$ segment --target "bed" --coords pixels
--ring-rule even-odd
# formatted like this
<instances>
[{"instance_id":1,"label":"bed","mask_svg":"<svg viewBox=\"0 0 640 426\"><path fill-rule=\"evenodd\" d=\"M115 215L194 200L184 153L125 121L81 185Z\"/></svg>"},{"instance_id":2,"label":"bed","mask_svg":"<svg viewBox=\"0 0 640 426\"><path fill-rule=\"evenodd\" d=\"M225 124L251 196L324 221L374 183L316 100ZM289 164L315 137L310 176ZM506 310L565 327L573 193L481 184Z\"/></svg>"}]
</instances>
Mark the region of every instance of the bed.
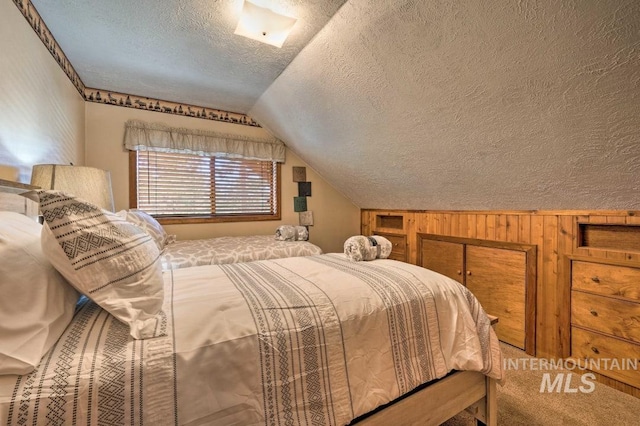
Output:
<instances>
[{"instance_id":1,"label":"bed","mask_svg":"<svg viewBox=\"0 0 640 426\"><path fill-rule=\"evenodd\" d=\"M217 425L292 424L334 425L438 424L466 408L487 424L496 424L495 382L503 377L500 349L488 318L473 295L457 282L434 272L412 265L387 259L368 262L351 262L342 254L326 254L160 271L163 289L162 310L156 317L153 338L134 339L128 326L91 299L81 298L69 323L30 373L0 375L0 422L7 424ZM146 236L136 235L136 248L146 244L155 247Z\"/></svg>"},{"instance_id":2,"label":"bed","mask_svg":"<svg viewBox=\"0 0 640 426\"><path fill-rule=\"evenodd\" d=\"M315 255L323 253L321 248L305 240L295 241L277 240L274 235L228 236L204 239L186 240L176 240L175 236L168 234L157 220L143 211L133 209L117 212L119 216L143 229L152 237L162 254L162 269L175 269L196 266L216 264L224 264L290 257ZM305 230L307 239L309 233Z\"/></svg>"},{"instance_id":3,"label":"bed","mask_svg":"<svg viewBox=\"0 0 640 426\"><path fill-rule=\"evenodd\" d=\"M206 239L192 240L179 240L166 244L162 253L162 263L163 269L172 269L215 264L224 264L281 258L322 254L321 248L307 241L280 241L275 239L273 235L253 235L251 236L229 236Z\"/></svg>"}]
</instances>

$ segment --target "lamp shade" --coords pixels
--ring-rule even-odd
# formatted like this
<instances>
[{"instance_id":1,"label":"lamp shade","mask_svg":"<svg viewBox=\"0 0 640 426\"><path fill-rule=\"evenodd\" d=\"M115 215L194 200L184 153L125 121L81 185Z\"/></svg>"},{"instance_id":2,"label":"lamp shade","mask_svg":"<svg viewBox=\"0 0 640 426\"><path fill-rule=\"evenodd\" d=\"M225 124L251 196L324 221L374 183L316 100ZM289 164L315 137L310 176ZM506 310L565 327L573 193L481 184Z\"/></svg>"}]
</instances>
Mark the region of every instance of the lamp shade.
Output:
<instances>
[{"instance_id":1,"label":"lamp shade","mask_svg":"<svg viewBox=\"0 0 640 426\"><path fill-rule=\"evenodd\" d=\"M90 167L52 164L33 165L32 171L31 184L43 189L63 191L89 202L103 209L114 212L114 204L111 183L110 172L101 169Z\"/></svg>"}]
</instances>

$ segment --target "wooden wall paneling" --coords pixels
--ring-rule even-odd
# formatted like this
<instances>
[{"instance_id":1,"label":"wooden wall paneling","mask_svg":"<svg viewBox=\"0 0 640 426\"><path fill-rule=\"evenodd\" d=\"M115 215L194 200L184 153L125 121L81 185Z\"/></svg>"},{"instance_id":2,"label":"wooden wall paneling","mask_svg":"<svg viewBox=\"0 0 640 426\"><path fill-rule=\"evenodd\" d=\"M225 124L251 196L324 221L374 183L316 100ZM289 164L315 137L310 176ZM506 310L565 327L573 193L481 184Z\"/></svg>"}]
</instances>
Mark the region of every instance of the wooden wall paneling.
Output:
<instances>
[{"instance_id":1,"label":"wooden wall paneling","mask_svg":"<svg viewBox=\"0 0 640 426\"><path fill-rule=\"evenodd\" d=\"M434 224L436 231L437 232L442 234L445 233L445 224L443 223L444 217L444 213L439 212L435 214L434 218L435 222Z\"/></svg>"},{"instance_id":2,"label":"wooden wall paneling","mask_svg":"<svg viewBox=\"0 0 640 426\"><path fill-rule=\"evenodd\" d=\"M453 213L449 215L450 219L450 235L455 236L461 236L460 233L460 218L462 215L457 213Z\"/></svg>"},{"instance_id":3,"label":"wooden wall paneling","mask_svg":"<svg viewBox=\"0 0 640 426\"><path fill-rule=\"evenodd\" d=\"M404 220L404 227L407 233L407 247L405 248L407 255L407 262L414 264L416 264L417 256L417 234L416 213L405 213Z\"/></svg>"},{"instance_id":4,"label":"wooden wall paneling","mask_svg":"<svg viewBox=\"0 0 640 426\"><path fill-rule=\"evenodd\" d=\"M527 257L526 270L526 289L525 298L526 352L533 356L537 356L537 302L538 280L537 258L540 257L537 246L529 244L525 251Z\"/></svg>"},{"instance_id":5,"label":"wooden wall paneling","mask_svg":"<svg viewBox=\"0 0 640 426\"><path fill-rule=\"evenodd\" d=\"M547 330L538 337L544 341L542 348L547 351L546 356L553 357L559 356L557 349L559 346L559 326L557 314L559 300L557 295L558 279L558 273L557 269L558 259L558 245L557 230L558 216L546 215L543 217L544 235L544 240L542 248L543 265L541 276L542 281L540 287L542 294L537 296L537 306L544 324L542 328Z\"/></svg>"},{"instance_id":6,"label":"wooden wall paneling","mask_svg":"<svg viewBox=\"0 0 640 426\"><path fill-rule=\"evenodd\" d=\"M371 225L370 218L372 214L370 211L365 210L361 210L361 231L360 231L362 235L367 235L367 236L372 234L372 229Z\"/></svg>"},{"instance_id":7,"label":"wooden wall paneling","mask_svg":"<svg viewBox=\"0 0 640 426\"><path fill-rule=\"evenodd\" d=\"M429 225L428 227L429 221L429 214L427 213L423 213L425 214L418 214L416 218L416 228L418 232L427 233L425 232L428 232Z\"/></svg>"},{"instance_id":8,"label":"wooden wall paneling","mask_svg":"<svg viewBox=\"0 0 640 426\"><path fill-rule=\"evenodd\" d=\"M496 215L492 214L487 214L486 217L486 224L485 233L486 239L491 240L496 240Z\"/></svg>"},{"instance_id":9,"label":"wooden wall paneling","mask_svg":"<svg viewBox=\"0 0 640 426\"><path fill-rule=\"evenodd\" d=\"M435 216L436 224L435 222L436 233L446 235L448 234L448 231L445 226L444 219L444 213L437 213Z\"/></svg>"},{"instance_id":10,"label":"wooden wall paneling","mask_svg":"<svg viewBox=\"0 0 640 426\"><path fill-rule=\"evenodd\" d=\"M442 233L446 235L452 235L451 213L444 213L443 212L441 221L442 225Z\"/></svg>"},{"instance_id":11,"label":"wooden wall paneling","mask_svg":"<svg viewBox=\"0 0 640 426\"><path fill-rule=\"evenodd\" d=\"M371 212L368 217L368 230L370 236L374 231L375 227L375 213L373 212Z\"/></svg>"},{"instance_id":12,"label":"wooden wall paneling","mask_svg":"<svg viewBox=\"0 0 640 426\"><path fill-rule=\"evenodd\" d=\"M519 221L521 216L517 215L506 215L506 241L511 242L522 242L519 237Z\"/></svg>"},{"instance_id":13,"label":"wooden wall paneling","mask_svg":"<svg viewBox=\"0 0 640 426\"><path fill-rule=\"evenodd\" d=\"M417 233L426 232L425 229L425 222L426 214L417 214L414 216L415 222L415 228Z\"/></svg>"},{"instance_id":14,"label":"wooden wall paneling","mask_svg":"<svg viewBox=\"0 0 640 426\"><path fill-rule=\"evenodd\" d=\"M518 228L519 242L529 244L531 240L531 215L521 215L518 220Z\"/></svg>"},{"instance_id":15,"label":"wooden wall paneling","mask_svg":"<svg viewBox=\"0 0 640 426\"><path fill-rule=\"evenodd\" d=\"M631 225L640 225L640 216L633 215L629 215L625 217L625 220L626 224ZM627 252L626 255L626 259L632 261L640 261L640 253L634 252Z\"/></svg>"},{"instance_id":16,"label":"wooden wall paneling","mask_svg":"<svg viewBox=\"0 0 640 426\"><path fill-rule=\"evenodd\" d=\"M570 281L567 277L570 273L570 264L567 256L571 254L575 245L574 221L572 216L564 215L558 216L558 271L556 281L556 286L557 304L555 313L558 325L558 341L555 350L557 357L568 357L570 354L571 337L570 332L570 307L571 293Z\"/></svg>"},{"instance_id":17,"label":"wooden wall paneling","mask_svg":"<svg viewBox=\"0 0 640 426\"><path fill-rule=\"evenodd\" d=\"M475 236L468 236L472 238L485 239L487 238L486 226L487 228L487 215L485 214L479 214L475 216L476 220L476 231L474 235Z\"/></svg>"},{"instance_id":18,"label":"wooden wall paneling","mask_svg":"<svg viewBox=\"0 0 640 426\"><path fill-rule=\"evenodd\" d=\"M469 214L471 215L467 215L467 235L465 235L469 238L476 238L477 233L476 228L478 219L478 215L476 214Z\"/></svg>"},{"instance_id":19,"label":"wooden wall paneling","mask_svg":"<svg viewBox=\"0 0 640 426\"><path fill-rule=\"evenodd\" d=\"M544 336L547 333L551 332L549 322L544 316L546 312L539 304L543 301L546 294L546 289L544 286L544 258L543 254L544 240L544 216L539 215L531 216L530 235L530 239L529 243L537 246L538 250L537 257L537 273L536 321L536 328L537 332L536 339L536 356L550 356L553 352Z\"/></svg>"},{"instance_id":20,"label":"wooden wall paneling","mask_svg":"<svg viewBox=\"0 0 640 426\"><path fill-rule=\"evenodd\" d=\"M439 228L439 214L435 213L429 213L427 219L427 232L432 233L437 233Z\"/></svg>"},{"instance_id":21,"label":"wooden wall paneling","mask_svg":"<svg viewBox=\"0 0 640 426\"><path fill-rule=\"evenodd\" d=\"M435 217L436 215L434 213L430 213L425 216L424 227L425 232L435 232L435 227L436 221Z\"/></svg>"},{"instance_id":22,"label":"wooden wall paneling","mask_svg":"<svg viewBox=\"0 0 640 426\"><path fill-rule=\"evenodd\" d=\"M459 219L459 236L464 237L468 237L469 229L469 220L470 216L471 215L462 213L458 215Z\"/></svg>"},{"instance_id":23,"label":"wooden wall paneling","mask_svg":"<svg viewBox=\"0 0 640 426\"><path fill-rule=\"evenodd\" d=\"M499 241L506 241L507 237L507 216L503 214L499 214L501 215L497 215L495 225L495 239Z\"/></svg>"},{"instance_id":24,"label":"wooden wall paneling","mask_svg":"<svg viewBox=\"0 0 640 426\"><path fill-rule=\"evenodd\" d=\"M440 225L439 232L442 234L446 235L450 235L450 224L449 220L450 214L448 213L443 213L439 214L439 227Z\"/></svg>"}]
</instances>

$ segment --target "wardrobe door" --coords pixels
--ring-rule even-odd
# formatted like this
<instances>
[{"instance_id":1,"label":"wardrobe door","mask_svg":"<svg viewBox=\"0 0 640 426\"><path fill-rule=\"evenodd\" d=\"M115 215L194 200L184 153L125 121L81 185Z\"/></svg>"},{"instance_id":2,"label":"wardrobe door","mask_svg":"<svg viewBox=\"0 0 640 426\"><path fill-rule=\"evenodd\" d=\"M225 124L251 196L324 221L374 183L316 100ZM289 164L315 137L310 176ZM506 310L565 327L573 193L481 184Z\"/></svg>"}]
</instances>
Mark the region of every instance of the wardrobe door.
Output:
<instances>
[{"instance_id":1,"label":"wardrobe door","mask_svg":"<svg viewBox=\"0 0 640 426\"><path fill-rule=\"evenodd\" d=\"M437 272L464 284L464 244L423 238L421 242L422 251L419 255L419 265L423 267Z\"/></svg>"},{"instance_id":2,"label":"wardrobe door","mask_svg":"<svg viewBox=\"0 0 640 426\"><path fill-rule=\"evenodd\" d=\"M466 245L466 260L465 277L467 287L477 298L487 313L499 317L496 332L499 339L524 350L526 333L525 309L527 281L526 270L526 253L516 250Z\"/></svg>"}]
</instances>

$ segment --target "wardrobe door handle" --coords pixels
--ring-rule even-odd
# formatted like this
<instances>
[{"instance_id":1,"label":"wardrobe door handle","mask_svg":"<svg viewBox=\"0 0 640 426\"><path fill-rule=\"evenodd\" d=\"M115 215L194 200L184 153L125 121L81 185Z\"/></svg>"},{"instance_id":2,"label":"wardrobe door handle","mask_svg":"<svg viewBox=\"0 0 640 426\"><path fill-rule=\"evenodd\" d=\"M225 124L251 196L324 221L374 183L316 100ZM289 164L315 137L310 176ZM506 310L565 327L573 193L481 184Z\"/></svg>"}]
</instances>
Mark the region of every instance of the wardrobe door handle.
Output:
<instances>
[{"instance_id":1,"label":"wardrobe door handle","mask_svg":"<svg viewBox=\"0 0 640 426\"><path fill-rule=\"evenodd\" d=\"M468 276L472 275L472 272L469 270L466 272Z\"/></svg>"},{"instance_id":2,"label":"wardrobe door handle","mask_svg":"<svg viewBox=\"0 0 640 426\"><path fill-rule=\"evenodd\" d=\"M590 313L594 316L597 317L598 315L597 311L593 309L590 309Z\"/></svg>"},{"instance_id":3,"label":"wardrobe door handle","mask_svg":"<svg viewBox=\"0 0 640 426\"><path fill-rule=\"evenodd\" d=\"M462 273L462 271L461 270L457 270L457 275L461 275Z\"/></svg>"},{"instance_id":4,"label":"wardrobe door handle","mask_svg":"<svg viewBox=\"0 0 640 426\"><path fill-rule=\"evenodd\" d=\"M591 349L595 354L599 354L599 351L597 347L592 347Z\"/></svg>"},{"instance_id":5,"label":"wardrobe door handle","mask_svg":"<svg viewBox=\"0 0 640 426\"><path fill-rule=\"evenodd\" d=\"M590 279L595 283L600 283L600 280L598 276L594 276Z\"/></svg>"}]
</instances>

